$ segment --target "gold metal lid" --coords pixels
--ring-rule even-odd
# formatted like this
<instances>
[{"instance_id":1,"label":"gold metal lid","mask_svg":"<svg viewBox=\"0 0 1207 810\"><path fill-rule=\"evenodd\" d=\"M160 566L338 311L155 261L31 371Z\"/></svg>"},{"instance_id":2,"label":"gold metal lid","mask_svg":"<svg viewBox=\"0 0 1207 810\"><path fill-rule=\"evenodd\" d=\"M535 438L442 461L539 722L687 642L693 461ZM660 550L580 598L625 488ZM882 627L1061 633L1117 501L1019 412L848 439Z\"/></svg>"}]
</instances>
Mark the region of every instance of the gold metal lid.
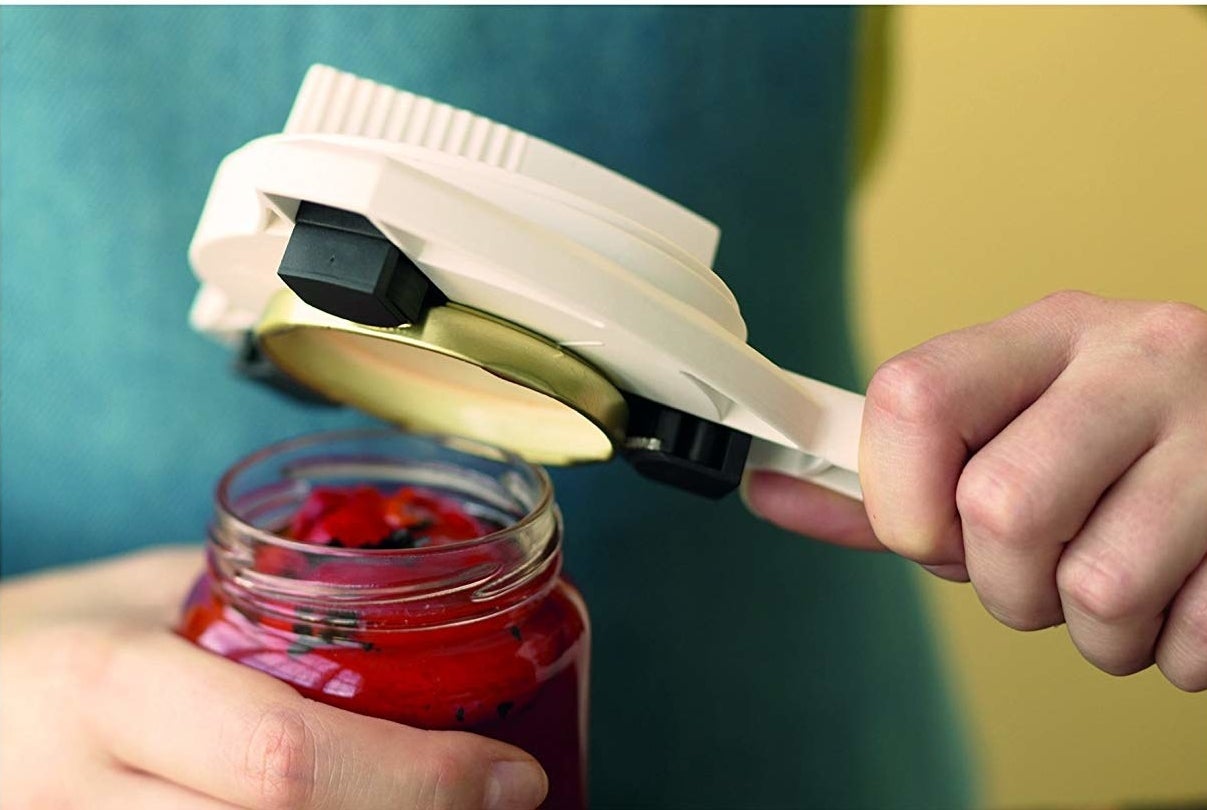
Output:
<instances>
[{"instance_id":1,"label":"gold metal lid","mask_svg":"<svg viewBox=\"0 0 1207 810\"><path fill-rule=\"evenodd\" d=\"M560 465L607 460L623 438L628 416L624 397L597 369L545 338L493 316L452 303L430 308L419 322L392 328L366 326L328 314L303 302L291 290L281 290L271 299L256 329L261 348L284 372L326 396L412 430L476 440L505 449L537 464Z\"/></svg>"}]
</instances>

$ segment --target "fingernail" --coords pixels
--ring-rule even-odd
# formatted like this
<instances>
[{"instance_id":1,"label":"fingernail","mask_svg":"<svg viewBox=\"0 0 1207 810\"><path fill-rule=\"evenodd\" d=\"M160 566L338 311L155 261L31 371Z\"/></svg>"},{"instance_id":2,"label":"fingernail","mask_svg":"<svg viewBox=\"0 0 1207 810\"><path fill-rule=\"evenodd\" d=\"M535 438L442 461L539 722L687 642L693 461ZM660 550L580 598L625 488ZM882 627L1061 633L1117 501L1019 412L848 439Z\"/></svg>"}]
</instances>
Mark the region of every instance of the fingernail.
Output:
<instances>
[{"instance_id":1,"label":"fingernail","mask_svg":"<svg viewBox=\"0 0 1207 810\"><path fill-rule=\"evenodd\" d=\"M485 810L534 810L544 798L547 791L547 777L538 765L529 761L501 761L492 764L488 778L485 796Z\"/></svg>"},{"instance_id":2,"label":"fingernail","mask_svg":"<svg viewBox=\"0 0 1207 810\"><path fill-rule=\"evenodd\" d=\"M758 516L758 514L753 507L750 500L749 491L751 480L753 474L747 473L741 478L738 490L740 500L745 508L751 513Z\"/></svg>"},{"instance_id":3,"label":"fingernail","mask_svg":"<svg viewBox=\"0 0 1207 810\"><path fill-rule=\"evenodd\" d=\"M765 486L765 482L772 474L762 471L753 471L743 475L738 490L740 499L747 510L756 517L763 520L767 520L766 516L755 503L752 490L757 486L761 491Z\"/></svg>"}]
</instances>

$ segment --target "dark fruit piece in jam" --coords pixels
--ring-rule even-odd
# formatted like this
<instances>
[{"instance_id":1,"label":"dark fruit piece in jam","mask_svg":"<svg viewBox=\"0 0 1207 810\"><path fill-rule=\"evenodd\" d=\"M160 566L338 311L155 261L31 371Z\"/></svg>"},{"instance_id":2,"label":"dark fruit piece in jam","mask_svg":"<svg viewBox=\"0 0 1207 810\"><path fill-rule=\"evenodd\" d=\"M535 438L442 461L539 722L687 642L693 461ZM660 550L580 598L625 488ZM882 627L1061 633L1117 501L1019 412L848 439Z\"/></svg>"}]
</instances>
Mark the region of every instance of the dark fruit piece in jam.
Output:
<instances>
[{"instance_id":1,"label":"dark fruit piece in jam","mask_svg":"<svg viewBox=\"0 0 1207 810\"><path fill-rule=\"evenodd\" d=\"M441 545L477 538L489 533L490 528L466 513L457 501L419 488L405 486L388 496L369 485L346 489L320 488L313 490L291 521L288 537L302 542L351 548L409 548L419 545Z\"/></svg>"}]
</instances>

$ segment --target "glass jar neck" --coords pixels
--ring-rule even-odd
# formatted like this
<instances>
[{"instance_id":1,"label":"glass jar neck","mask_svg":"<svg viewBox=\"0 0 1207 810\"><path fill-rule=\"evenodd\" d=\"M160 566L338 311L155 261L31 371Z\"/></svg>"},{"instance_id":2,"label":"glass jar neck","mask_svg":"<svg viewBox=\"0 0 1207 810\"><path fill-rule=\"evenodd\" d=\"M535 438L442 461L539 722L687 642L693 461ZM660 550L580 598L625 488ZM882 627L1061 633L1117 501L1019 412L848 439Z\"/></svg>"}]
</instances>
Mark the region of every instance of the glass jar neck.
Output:
<instances>
[{"instance_id":1,"label":"glass jar neck","mask_svg":"<svg viewBox=\"0 0 1207 810\"><path fill-rule=\"evenodd\" d=\"M220 482L209 537L209 565L219 596L243 611L291 625L305 624L317 635L355 627L362 631L404 630L474 622L514 610L549 591L561 567L561 519L545 472L491 449L450 442L383 431L362 431L314 436L268 448L234 466ZM357 549L300 542L287 537L289 521L315 487L354 483L358 485L423 487L438 491L499 528L481 538L440 545L395 549Z\"/></svg>"}]
</instances>

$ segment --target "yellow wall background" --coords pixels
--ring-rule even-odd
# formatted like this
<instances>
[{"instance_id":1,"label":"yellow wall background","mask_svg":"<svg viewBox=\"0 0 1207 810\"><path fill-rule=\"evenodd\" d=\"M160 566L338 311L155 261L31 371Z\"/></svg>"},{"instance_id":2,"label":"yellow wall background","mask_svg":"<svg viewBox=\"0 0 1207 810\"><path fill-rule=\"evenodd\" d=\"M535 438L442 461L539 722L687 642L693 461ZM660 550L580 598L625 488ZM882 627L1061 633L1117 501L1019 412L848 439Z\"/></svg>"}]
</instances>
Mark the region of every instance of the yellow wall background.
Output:
<instances>
[{"instance_id":1,"label":"yellow wall background","mask_svg":"<svg viewBox=\"0 0 1207 810\"><path fill-rule=\"evenodd\" d=\"M1185 7L1111 8L905 8L894 11L888 31L889 81L884 139L855 202L854 315L866 368L938 333L1002 315L1051 291L1072 287L1118 297L1181 299L1207 306L1207 12ZM997 625L980 607L969 588L926 578L925 590L952 665L984 767L986 804L995 808L1087 807L1139 800L1165 802L1207 797L1207 695L1187 695L1166 684L1155 669L1124 680L1099 673L1079 657L1062 627L1025 635Z\"/></svg>"}]
</instances>

